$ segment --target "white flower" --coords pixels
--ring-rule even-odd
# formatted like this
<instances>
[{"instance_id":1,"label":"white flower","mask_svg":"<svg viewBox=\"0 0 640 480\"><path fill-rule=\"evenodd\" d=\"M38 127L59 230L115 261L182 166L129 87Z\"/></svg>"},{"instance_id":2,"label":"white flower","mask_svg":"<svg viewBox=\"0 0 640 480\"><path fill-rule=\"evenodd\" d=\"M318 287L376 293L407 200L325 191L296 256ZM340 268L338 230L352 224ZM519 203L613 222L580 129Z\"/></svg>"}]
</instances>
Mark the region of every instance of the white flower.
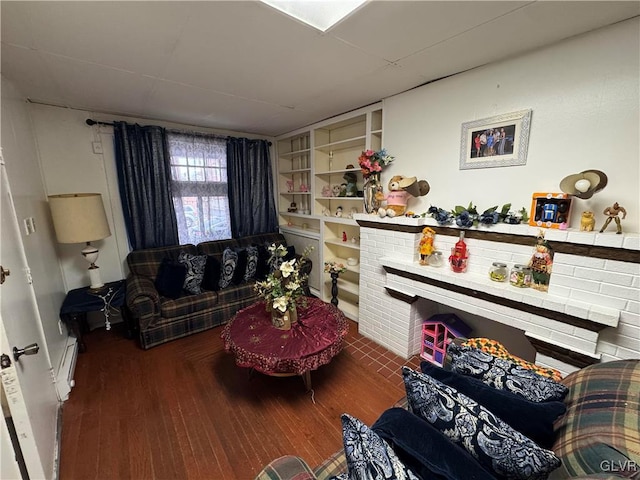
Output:
<instances>
[{"instance_id":1,"label":"white flower","mask_svg":"<svg viewBox=\"0 0 640 480\"><path fill-rule=\"evenodd\" d=\"M296 281L290 281L286 286L287 289L295 292L296 291L300 288L301 288L301 285Z\"/></svg>"},{"instance_id":2,"label":"white flower","mask_svg":"<svg viewBox=\"0 0 640 480\"><path fill-rule=\"evenodd\" d=\"M274 299L273 304L273 308L279 310L284 313L287 309L287 305L288 306L286 297L282 296Z\"/></svg>"},{"instance_id":3,"label":"white flower","mask_svg":"<svg viewBox=\"0 0 640 480\"><path fill-rule=\"evenodd\" d=\"M287 262L283 262L281 266L280 267L280 272L281 270L283 278L288 278L290 274L294 272L294 269L295 259Z\"/></svg>"}]
</instances>

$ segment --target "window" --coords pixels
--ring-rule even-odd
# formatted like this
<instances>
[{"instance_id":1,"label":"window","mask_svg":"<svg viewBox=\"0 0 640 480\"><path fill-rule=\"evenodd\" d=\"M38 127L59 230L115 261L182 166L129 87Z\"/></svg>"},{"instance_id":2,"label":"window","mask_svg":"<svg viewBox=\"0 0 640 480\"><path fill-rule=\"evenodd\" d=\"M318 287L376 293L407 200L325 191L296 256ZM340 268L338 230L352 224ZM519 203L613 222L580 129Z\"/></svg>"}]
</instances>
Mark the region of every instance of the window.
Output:
<instances>
[{"instance_id":1,"label":"window","mask_svg":"<svg viewBox=\"0 0 640 480\"><path fill-rule=\"evenodd\" d=\"M227 167L226 140L214 136L168 133L170 157L173 199L178 225L180 244L190 243L197 244L205 241L231 238L229 207L227 192Z\"/></svg>"}]
</instances>

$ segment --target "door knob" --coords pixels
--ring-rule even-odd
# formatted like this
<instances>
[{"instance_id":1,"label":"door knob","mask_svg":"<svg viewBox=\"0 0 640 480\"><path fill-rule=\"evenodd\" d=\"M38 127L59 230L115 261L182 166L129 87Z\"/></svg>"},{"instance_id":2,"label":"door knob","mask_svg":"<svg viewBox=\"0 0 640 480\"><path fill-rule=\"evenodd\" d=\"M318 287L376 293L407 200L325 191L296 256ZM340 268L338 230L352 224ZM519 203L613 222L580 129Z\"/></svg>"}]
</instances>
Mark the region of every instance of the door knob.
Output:
<instances>
[{"instance_id":1,"label":"door knob","mask_svg":"<svg viewBox=\"0 0 640 480\"><path fill-rule=\"evenodd\" d=\"M18 361L20 356L25 355L33 355L38 353L39 349L39 347L37 343L33 343L21 349L16 348L18 347L13 347L13 356L15 361Z\"/></svg>"}]
</instances>

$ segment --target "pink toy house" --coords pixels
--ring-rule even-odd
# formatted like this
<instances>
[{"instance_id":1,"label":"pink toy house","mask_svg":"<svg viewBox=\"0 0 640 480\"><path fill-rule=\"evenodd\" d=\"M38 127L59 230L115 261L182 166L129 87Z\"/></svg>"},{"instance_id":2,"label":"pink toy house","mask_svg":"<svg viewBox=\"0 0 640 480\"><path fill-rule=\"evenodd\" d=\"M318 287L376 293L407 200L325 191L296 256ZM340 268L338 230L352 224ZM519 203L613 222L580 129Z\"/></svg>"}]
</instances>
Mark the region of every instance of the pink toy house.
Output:
<instances>
[{"instance_id":1,"label":"pink toy house","mask_svg":"<svg viewBox=\"0 0 640 480\"><path fill-rule=\"evenodd\" d=\"M471 332L471 328L464 323L461 319L454 314L437 314L423 321L421 350L420 357L425 360L442 367L444 364L447 347L452 340L459 337L466 338Z\"/></svg>"}]
</instances>

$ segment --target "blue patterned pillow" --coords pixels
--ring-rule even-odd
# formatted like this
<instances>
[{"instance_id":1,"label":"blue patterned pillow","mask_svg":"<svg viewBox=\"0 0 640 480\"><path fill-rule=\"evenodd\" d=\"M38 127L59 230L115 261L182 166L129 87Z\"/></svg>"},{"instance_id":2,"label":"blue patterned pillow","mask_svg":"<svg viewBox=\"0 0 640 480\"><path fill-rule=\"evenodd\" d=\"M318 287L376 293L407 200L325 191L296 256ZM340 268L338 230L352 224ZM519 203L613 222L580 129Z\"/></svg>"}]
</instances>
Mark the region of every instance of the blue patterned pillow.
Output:
<instances>
[{"instance_id":1,"label":"blue patterned pillow","mask_svg":"<svg viewBox=\"0 0 640 480\"><path fill-rule=\"evenodd\" d=\"M219 283L220 288L223 289L231 285L233 280L238 260L238 253L233 249L229 248L225 248L223 252L221 266L221 273Z\"/></svg>"},{"instance_id":2,"label":"blue patterned pillow","mask_svg":"<svg viewBox=\"0 0 640 480\"><path fill-rule=\"evenodd\" d=\"M244 281L247 282L254 279L256 275L258 263L258 247L253 245L246 248L247 256L247 260L246 269L244 277Z\"/></svg>"},{"instance_id":3,"label":"blue patterned pillow","mask_svg":"<svg viewBox=\"0 0 640 480\"><path fill-rule=\"evenodd\" d=\"M419 478L404 466L388 444L379 436L358 419L347 414L342 414L341 419L342 423L344 448L347 464L349 480L419 480Z\"/></svg>"},{"instance_id":4,"label":"blue patterned pillow","mask_svg":"<svg viewBox=\"0 0 640 480\"><path fill-rule=\"evenodd\" d=\"M544 448L551 448L555 440L554 421L566 412L566 407L564 403L556 401L542 402L532 402L520 396L507 391L494 388L478 379L444 369L429 362L423 361L420 365L420 369L423 373L453 388L476 401L518 431Z\"/></svg>"},{"instance_id":5,"label":"blue patterned pillow","mask_svg":"<svg viewBox=\"0 0 640 480\"><path fill-rule=\"evenodd\" d=\"M568 388L564 385L518 365L509 360L499 358L481 350L470 346L452 344L447 347L447 354L451 357L450 369L454 372L480 379L484 383L498 389L506 390L521 396L533 402L562 401L568 392Z\"/></svg>"},{"instance_id":6,"label":"blue patterned pillow","mask_svg":"<svg viewBox=\"0 0 640 480\"><path fill-rule=\"evenodd\" d=\"M508 479L529 480L539 480L546 479L551 471L559 467L561 462L552 451L541 448L531 440L511 427L477 402L427 375L413 371L403 366L403 375L409 406L412 412L426 420L457 444L463 447L485 467Z\"/></svg>"},{"instance_id":7,"label":"blue patterned pillow","mask_svg":"<svg viewBox=\"0 0 640 480\"><path fill-rule=\"evenodd\" d=\"M204 275L204 273L207 257L206 255L195 255L185 252L181 252L178 257L178 262L184 264L187 269L183 287L186 292L193 294L198 294L202 292L201 285Z\"/></svg>"}]
</instances>

